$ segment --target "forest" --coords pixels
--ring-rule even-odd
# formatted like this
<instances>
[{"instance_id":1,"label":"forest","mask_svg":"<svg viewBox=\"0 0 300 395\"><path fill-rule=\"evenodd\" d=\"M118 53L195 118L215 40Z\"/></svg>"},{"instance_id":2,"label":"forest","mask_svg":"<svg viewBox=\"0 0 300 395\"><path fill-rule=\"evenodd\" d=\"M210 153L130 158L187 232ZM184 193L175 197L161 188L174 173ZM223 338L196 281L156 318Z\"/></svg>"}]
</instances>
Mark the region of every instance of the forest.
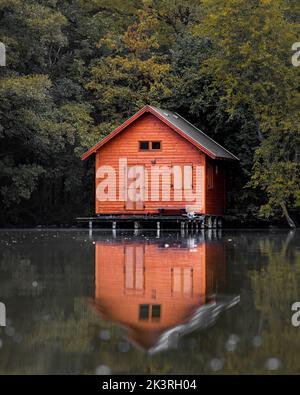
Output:
<instances>
[{"instance_id":1,"label":"forest","mask_svg":"<svg viewBox=\"0 0 300 395\"><path fill-rule=\"evenodd\" d=\"M6 67L0 67L0 226L72 225L77 216L94 214L94 164L92 159L82 163L80 155L147 103L152 105L176 111L239 157L240 162L228 169L227 198L228 214L233 217L269 221L282 221L292 227L299 226L300 190L300 111L299 68L292 64L294 44L300 41L300 0L55 0L0 0L0 40L6 46Z\"/></svg>"}]
</instances>

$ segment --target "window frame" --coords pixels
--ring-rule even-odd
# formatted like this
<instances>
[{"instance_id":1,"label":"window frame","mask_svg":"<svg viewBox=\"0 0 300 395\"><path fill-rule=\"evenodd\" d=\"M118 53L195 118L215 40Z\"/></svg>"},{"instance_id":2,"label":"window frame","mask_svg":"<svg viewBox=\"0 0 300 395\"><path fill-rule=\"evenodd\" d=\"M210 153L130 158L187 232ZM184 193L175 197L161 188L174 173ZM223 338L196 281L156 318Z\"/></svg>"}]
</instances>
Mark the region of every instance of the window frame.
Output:
<instances>
[{"instance_id":1,"label":"window frame","mask_svg":"<svg viewBox=\"0 0 300 395\"><path fill-rule=\"evenodd\" d=\"M151 141L151 151L161 151L161 141L157 140L153 141ZM159 148L153 148L153 143L159 143Z\"/></svg>"},{"instance_id":2,"label":"window frame","mask_svg":"<svg viewBox=\"0 0 300 395\"><path fill-rule=\"evenodd\" d=\"M142 303L143 304L139 304L139 320L142 321L149 321L151 314L151 308L150 310L151 305L150 304ZM146 313L145 315L143 314Z\"/></svg>"},{"instance_id":3,"label":"window frame","mask_svg":"<svg viewBox=\"0 0 300 395\"><path fill-rule=\"evenodd\" d=\"M151 307L151 320L154 321L160 321L161 317L161 304L152 304ZM153 313L153 309L156 314L158 311L158 314L154 315Z\"/></svg>"},{"instance_id":4,"label":"window frame","mask_svg":"<svg viewBox=\"0 0 300 395\"><path fill-rule=\"evenodd\" d=\"M150 143L152 143L148 140L141 140L143 141L139 141L139 151L145 152L146 151L151 151L150 147ZM141 144L144 143L148 143L148 148L141 148Z\"/></svg>"},{"instance_id":5,"label":"window frame","mask_svg":"<svg viewBox=\"0 0 300 395\"><path fill-rule=\"evenodd\" d=\"M155 141L149 140L139 140L138 143L138 150L142 152L151 151L157 152L162 150L162 144L161 140L153 140ZM148 148L141 148L141 144L143 144L144 143L148 143ZM153 143L159 143L159 148L153 148Z\"/></svg>"}]
</instances>

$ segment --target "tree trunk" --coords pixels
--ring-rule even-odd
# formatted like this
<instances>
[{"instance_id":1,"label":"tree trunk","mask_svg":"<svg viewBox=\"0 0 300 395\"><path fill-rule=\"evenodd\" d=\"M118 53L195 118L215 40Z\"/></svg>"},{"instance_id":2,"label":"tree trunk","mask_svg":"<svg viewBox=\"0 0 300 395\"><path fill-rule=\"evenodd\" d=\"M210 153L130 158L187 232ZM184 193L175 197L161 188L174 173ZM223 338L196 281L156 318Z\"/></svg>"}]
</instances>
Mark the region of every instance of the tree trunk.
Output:
<instances>
[{"instance_id":1,"label":"tree trunk","mask_svg":"<svg viewBox=\"0 0 300 395\"><path fill-rule=\"evenodd\" d=\"M289 214L285 203L283 203L285 202L281 203L281 207L284 215L288 223L291 228L296 228L296 225L292 218L291 218Z\"/></svg>"}]
</instances>

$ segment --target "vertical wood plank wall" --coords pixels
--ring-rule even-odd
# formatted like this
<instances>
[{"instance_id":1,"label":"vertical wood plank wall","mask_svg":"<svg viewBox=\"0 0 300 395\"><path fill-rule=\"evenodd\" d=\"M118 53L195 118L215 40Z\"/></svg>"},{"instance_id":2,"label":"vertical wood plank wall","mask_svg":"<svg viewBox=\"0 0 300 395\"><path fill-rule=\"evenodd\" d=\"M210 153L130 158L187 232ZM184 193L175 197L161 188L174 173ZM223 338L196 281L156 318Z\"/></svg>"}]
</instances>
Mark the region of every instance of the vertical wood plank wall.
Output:
<instances>
[{"instance_id":1,"label":"vertical wood plank wall","mask_svg":"<svg viewBox=\"0 0 300 395\"><path fill-rule=\"evenodd\" d=\"M209 214L220 215L224 214L225 208L225 166L223 161L214 161L206 156L206 195L205 200L206 204L205 209L205 214ZM212 188L208 188L208 180L210 170L212 173Z\"/></svg>"}]
</instances>

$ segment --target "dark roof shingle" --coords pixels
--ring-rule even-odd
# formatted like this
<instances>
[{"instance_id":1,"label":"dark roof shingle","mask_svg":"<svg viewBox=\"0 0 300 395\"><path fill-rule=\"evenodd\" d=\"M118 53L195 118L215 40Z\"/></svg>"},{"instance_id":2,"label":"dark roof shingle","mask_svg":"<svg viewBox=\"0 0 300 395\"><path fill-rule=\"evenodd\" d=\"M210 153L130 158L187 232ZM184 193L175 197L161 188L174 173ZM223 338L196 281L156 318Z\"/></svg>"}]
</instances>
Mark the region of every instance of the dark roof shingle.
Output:
<instances>
[{"instance_id":1,"label":"dark roof shingle","mask_svg":"<svg viewBox=\"0 0 300 395\"><path fill-rule=\"evenodd\" d=\"M168 121L172 123L175 127L179 129L188 136L196 142L215 155L217 159L239 160L235 155L230 152L189 122L178 114L168 110L166 110L151 106L153 110L157 112Z\"/></svg>"}]
</instances>

